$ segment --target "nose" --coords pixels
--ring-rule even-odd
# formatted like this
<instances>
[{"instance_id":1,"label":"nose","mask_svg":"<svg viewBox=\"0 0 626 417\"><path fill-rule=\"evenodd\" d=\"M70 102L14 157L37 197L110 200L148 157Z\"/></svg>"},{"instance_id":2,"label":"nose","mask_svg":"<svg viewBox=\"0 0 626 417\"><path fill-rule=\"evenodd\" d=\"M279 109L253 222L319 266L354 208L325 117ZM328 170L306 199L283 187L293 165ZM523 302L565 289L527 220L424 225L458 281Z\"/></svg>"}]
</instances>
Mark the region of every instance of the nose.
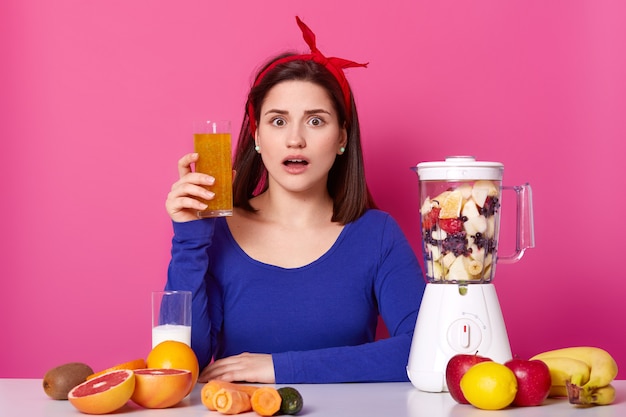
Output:
<instances>
[{"instance_id":1,"label":"nose","mask_svg":"<svg viewBox=\"0 0 626 417\"><path fill-rule=\"evenodd\" d=\"M306 146L306 142L304 132L304 127L296 127L288 133L287 140L287 147L292 148L303 148Z\"/></svg>"}]
</instances>

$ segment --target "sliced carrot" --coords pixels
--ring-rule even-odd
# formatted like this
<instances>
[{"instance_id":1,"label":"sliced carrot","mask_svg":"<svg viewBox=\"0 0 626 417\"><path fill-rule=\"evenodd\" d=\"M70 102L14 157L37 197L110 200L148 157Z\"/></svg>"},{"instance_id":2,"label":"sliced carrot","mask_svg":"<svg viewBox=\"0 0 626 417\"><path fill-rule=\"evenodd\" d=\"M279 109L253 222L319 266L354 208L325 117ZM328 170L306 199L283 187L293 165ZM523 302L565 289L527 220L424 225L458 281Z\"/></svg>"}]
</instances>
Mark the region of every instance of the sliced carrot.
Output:
<instances>
[{"instance_id":1,"label":"sliced carrot","mask_svg":"<svg viewBox=\"0 0 626 417\"><path fill-rule=\"evenodd\" d=\"M216 392L212 399L215 410L223 414L234 415L252 410L250 396L243 391L231 390L223 388Z\"/></svg>"},{"instance_id":2,"label":"sliced carrot","mask_svg":"<svg viewBox=\"0 0 626 417\"><path fill-rule=\"evenodd\" d=\"M276 388L270 387L260 387L252 393L251 400L252 409L261 416L272 416L280 410L282 399Z\"/></svg>"},{"instance_id":3,"label":"sliced carrot","mask_svg":"<svg viewBox=\"0 0 626 417\"><path fill-rule=\"evenodd\" d=\"M239 384L225 381L217 380L211 380L204 385L201 391L201 398L202 402L209 410L216 411L213 405L213 398L216 393L221 389L226 389L239 391L244 392L250 396L259 388L254 386Z\"/></svg>"}]
</instances>

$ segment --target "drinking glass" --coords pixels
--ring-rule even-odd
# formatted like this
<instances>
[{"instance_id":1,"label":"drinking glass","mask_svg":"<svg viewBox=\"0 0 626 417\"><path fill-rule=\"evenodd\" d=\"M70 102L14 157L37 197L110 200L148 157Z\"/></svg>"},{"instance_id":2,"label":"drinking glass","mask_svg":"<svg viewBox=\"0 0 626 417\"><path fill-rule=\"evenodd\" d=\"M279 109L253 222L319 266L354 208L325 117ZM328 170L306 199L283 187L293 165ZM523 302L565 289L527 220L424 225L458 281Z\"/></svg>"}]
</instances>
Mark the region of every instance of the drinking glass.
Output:
<instances>
[{"instance_id":1,"label":"drinking glass","mask_svg":"<svg viewBox=\"0 0 626 417\"><path fill-rule=\"evenodd\" d=\"M154 291L152 294L152 348L164 341L169 340L173 340L181 342L191 346L191 307L192 295L191 291Z\"/></svg>"},{"instance_id":2,"label":"drinking glass","mask_svg":"<svg viewBox=\"0 0 626 417\"><path fill-rule=\"evenodd\" d=\"M194 167L196 171L215 177L214 185L204 187L216 194L212 200L200 200L208 205L207 209L197 213L200 218L227 216L231 216L233 212L232 183L232 167L231 132L230 121L221 121L206 120L194 122L194 150L200 155Z\"/></svg>"}]
</instances>

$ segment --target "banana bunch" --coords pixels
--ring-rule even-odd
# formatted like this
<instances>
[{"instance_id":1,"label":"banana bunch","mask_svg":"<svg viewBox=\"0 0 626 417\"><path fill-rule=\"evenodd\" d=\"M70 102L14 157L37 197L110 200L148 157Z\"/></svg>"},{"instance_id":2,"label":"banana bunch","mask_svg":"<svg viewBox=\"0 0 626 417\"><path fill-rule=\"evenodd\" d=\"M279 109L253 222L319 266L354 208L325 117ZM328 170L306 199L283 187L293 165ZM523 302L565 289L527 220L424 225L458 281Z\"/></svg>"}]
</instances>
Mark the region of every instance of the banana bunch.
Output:
<instances>
[{"instance_id":1,"label":"banana bunch","mask_svg":"<svg viewBox=\"0 0 626 417\"><path fill-rule=\"evenodd\" d=\"M615 388L610 384L618 374L618 367L613 357L605 350L595 347L581 346L583 347L571 347L547 351L534 356L530 360L541 360L548 366L552 378L551 397L568 397L571 404L590 405L602 405L611 404L615 398Z\"/></svg>"}]
</instances>

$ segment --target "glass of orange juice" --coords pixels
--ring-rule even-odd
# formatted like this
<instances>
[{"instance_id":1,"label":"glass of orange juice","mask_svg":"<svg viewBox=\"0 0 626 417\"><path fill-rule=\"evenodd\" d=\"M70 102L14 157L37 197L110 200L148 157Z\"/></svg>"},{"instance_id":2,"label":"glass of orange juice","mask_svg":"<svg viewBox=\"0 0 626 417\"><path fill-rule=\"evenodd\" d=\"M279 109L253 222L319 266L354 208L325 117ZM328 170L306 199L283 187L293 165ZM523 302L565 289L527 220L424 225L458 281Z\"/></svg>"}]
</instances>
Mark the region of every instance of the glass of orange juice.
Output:
<instances>
[{"instance_id":1,"label":"glass of orange juice","mask_svg":"<svg viewBox=\"0 0 626 417\"><path fill-rule=\"evenodd\" d=\"M216 195L210 200L200 200L208 205L206 210L197 213L200 218L231 216L233 212L232 183L232 169L231 126L230 121L221 120L217 121L211 120L194 122L194 149L199 155L195 168L196 172L207 174L215 178L215 184L205 187Z\"/></svg>"}]
</instances>

